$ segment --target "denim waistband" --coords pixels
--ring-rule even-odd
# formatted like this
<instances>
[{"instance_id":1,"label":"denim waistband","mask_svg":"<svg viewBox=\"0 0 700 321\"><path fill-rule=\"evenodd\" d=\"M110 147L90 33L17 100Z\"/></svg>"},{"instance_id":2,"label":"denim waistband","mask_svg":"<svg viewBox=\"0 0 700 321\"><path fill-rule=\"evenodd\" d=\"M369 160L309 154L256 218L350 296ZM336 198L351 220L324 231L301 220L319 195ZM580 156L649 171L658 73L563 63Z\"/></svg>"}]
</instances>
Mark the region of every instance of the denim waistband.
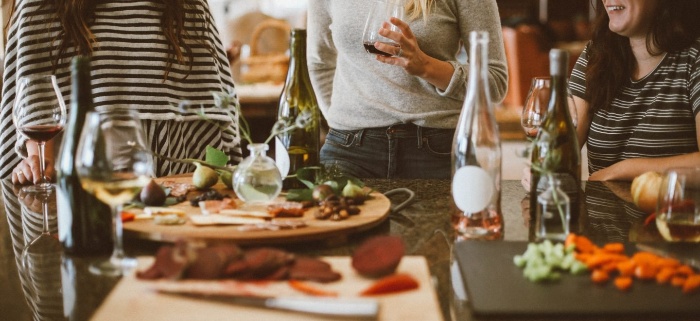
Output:
<instances>
[{"instance_id":1,"label":"denim waistband","mask_svg":"<svg viewBox=\"0 0 700 321\"><path fill-rule=\"evenodd\" d=\"M400 123L385 127L380 127L366 128L357 131L361 131L363 135L374 136L380 136L385 137L388 135L396 137L419 137L428 133L429 132L452 131L454 129L445 129L424 127L416 125L412 123Z\"/></svg>"},{"instance_id":2,"label":"denim waistband","mask_svg":"<svg viewBox=\"0 0 700 321\"><path fill-rule=\"evenodd\" d=\"M424 144L427 138L437 135L443 136L446 134L451 138L454 134L454 129L447 129L423 127L414 124L404 123L391 125L387 127L378 127L353 130L339 130L331 128L329 134L339 138L344 144L361 146L365 137L370 138L386 140L399 139L408 139L413 140L415 139L419 148Z\"/></svg>"}]
</instances>

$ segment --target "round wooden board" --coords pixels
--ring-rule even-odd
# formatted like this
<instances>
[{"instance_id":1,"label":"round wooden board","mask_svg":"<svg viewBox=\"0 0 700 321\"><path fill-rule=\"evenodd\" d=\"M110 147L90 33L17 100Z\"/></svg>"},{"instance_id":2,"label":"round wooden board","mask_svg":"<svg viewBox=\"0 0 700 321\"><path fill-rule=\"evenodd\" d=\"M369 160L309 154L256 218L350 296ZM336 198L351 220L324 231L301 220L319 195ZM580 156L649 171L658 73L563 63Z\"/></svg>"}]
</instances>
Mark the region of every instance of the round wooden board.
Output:
<instances>
[{"instance_id":1,"label":"round wooden board","mask_svg":"<svg viewBox=\"0 0 700 321\"><path fill-rule=\"evenodd\" d=\"M292 242L302 242L316 240L322 240L326 242L336 242L344 240L348 235L369 229L378 225L384 221L390 213L391 201L381 193L373 192L370 199L360 206L361 212L342 221L318 220L313 217L313 209L307 210L303 218L308 226L302 228L271 231L270 230L240 231L236 225L195 226L189 221L182 225L157 225L150 219L127 222L123 225L125 236L135 237L158 241L174 242L180 239L195 239L209 241L226 240L233 241L239 244L280 244ZM172 206L184 210L190 215L201 214L199 207L192 207L188 201ZM191 176L173 176L156 179L159 182L166 181L173 181L185 183L191 183ZM213 187L221 193L235 198L235 193L220 183ZM192 198L194 194L190 193L187 198Z\"/></svg>"}]
</instances>

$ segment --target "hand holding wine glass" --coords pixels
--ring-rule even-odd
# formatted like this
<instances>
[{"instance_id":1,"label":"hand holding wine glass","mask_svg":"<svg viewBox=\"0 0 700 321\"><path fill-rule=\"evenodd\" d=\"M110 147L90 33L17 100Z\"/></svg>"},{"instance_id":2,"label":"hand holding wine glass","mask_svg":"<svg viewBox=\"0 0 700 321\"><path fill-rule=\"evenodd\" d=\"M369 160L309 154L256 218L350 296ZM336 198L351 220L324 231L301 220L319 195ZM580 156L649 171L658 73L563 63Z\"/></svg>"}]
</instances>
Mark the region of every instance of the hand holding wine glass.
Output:
<instances>
[{"instance_id":1,"label":"hand holding wine glass","mask_svg":"<svg viewBox=\"0 0 700 321\"><path fill-rule=\"evenodd\" d=\"M52 190L52 186L46 175L46 167L45 150L46 142L50 140L63 130L66 122L66 110L65 103L58 87L56 77L52 75L32 75L20 78L17 83L15 102L12 115L14 125L20 133L36 143L38 147L39 169L39 175L35 180L37 184L25 188L27 192L44 192ZM34 176L33 171L27 166L20 164L14 173L13 181L21 183Z\"/></svg>"},{"instance_id":2,"label":"hand holding wine glass","mask_svg":"<svg viewBox=\"0 0 700 321\"><path fill-rule=\"evenodd\" d=\"M366 51L371 54L377 54L389 57L395 54L383 51L376 48L375 43L379 42L396 47L400 47L400 45L393 40L380 35L379 30L385 26L385 23L389 21L391 17L393 17L404 20L404 6L401 0L376 0L367 18L363 35L363 45ZM400 32L397 26L390 24L387 26L391 31Z\"/></svg>"},{"instance_id":3,"label":"hand holding wine glass","mask_svg":"<svg viewBox=\"0 0 700 321\"><path fill-rule=\"evenodd\" d=\"M110 259L90 266L90 271L96 274L114 276L120 275L126 270L135 266L135 259L125 257L122 242L122 224L120 214L121 206L132 199L151 179L152 173L152 162L151 155L146 148L145 137L137 117L129 111L112 111L100 113L91 112L87 115L78 147L76 158L76 168L83 188L101 201L109 205L112 209L114 249Z\"/></svg>"}]
</instances>

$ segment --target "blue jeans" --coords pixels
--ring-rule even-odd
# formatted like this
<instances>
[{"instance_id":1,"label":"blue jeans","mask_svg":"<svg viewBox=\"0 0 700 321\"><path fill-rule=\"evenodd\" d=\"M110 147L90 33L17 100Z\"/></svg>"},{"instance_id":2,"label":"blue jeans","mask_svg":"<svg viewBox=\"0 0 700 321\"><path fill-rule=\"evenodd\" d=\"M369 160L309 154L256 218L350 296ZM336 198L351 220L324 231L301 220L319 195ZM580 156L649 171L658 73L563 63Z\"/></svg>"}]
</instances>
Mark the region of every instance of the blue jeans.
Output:
<instances>
[{"instance_id":1,"label":"blue jeans","mask_svg":"<svg viewBox=\"0 0 700 321\"><path fill-rule=\"evenodd\" d=\"M330 129L320 153L321 163L327 166L336 165L344 173L360 178L451 178L451 152L454 129L443 129L420 127L413 124L396 124L388 127L353 130L344 130Z\"/></svg>"}]
</instances>

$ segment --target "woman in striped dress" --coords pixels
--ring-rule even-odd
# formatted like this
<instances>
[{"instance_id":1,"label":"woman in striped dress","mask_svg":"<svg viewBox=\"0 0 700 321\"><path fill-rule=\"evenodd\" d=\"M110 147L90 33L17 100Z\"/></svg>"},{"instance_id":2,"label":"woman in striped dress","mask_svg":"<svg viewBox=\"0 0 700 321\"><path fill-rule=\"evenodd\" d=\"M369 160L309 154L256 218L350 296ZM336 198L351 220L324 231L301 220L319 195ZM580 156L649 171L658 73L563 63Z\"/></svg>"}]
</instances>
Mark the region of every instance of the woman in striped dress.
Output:
<instances>
[{"instance_id":1,"label":"woman in striped dress","mask_svg":"<svg viewBox=\"0 0 700 321\"><path fill-rule=\"evenodd\" d=\"M0 178L12 177L13 182L25 184L38 180L39 164L35 146L17 133L11 119L16 80L23 76L35 74L53 74L57 77L61 93L68 106L70 94L70 60L75 55L89 55L92 61L92 88L94 105L97 110L124 108L136 111L140 117L153 152L178 159L189 158L203 159L207 144L228 153L231 162L239 162L241 155L237 116L234 111L220 109L214 106L213 92L234 91L229 64L206 0L110 0L19 0L13 12L6 49L0 120ZM157 176L161 176L193 171L192 166L157 158L155 171ZM54 174L51 147L47 149L47 175ZM195 110L181 110L178 106L183 101L189 101ZM202 111L217 125L201 119L195 112ZM59 144L55 142L52 147L56 151Z\"/></svg>"},{"instance_id":2,"label":"woman in striped dress","mask_svg":"<svg viewBox=\"0 0 700 321\"><path fill-rule=\"evenodd\" d=\"M673 1L655 0L602 0L593 32L593 39L577 62L571 77L570 86L578 111L578 137L580 142L588 144L589 180L631 180L645 171L663 171L670 167L700 166L700 25L697 18L700 14L700 3L696 0L677 0Z\"/></svg>"}]
</instances>

